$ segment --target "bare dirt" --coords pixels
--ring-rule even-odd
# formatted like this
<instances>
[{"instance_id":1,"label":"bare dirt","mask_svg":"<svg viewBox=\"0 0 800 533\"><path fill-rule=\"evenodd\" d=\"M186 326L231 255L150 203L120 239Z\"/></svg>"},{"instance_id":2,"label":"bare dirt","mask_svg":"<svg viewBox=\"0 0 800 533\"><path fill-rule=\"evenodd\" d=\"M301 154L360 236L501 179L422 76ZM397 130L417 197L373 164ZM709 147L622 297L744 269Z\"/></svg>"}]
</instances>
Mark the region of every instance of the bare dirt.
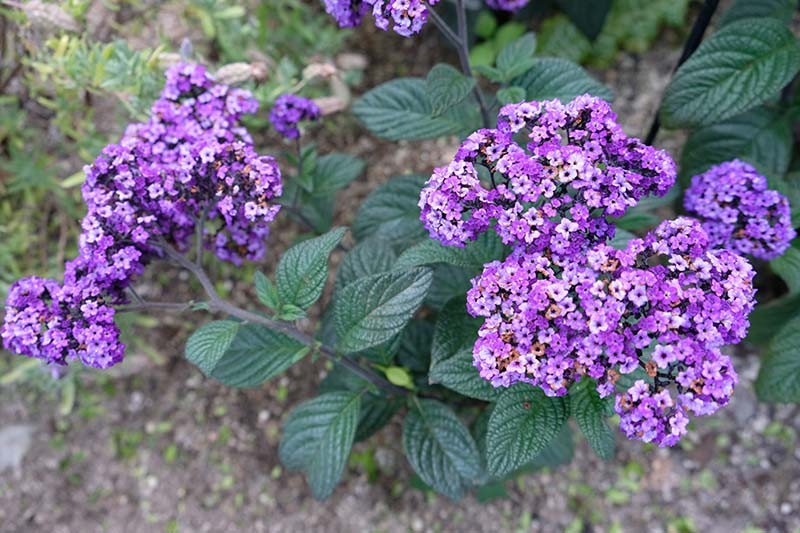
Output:
<instances>
[{"instance_id":1,"label":"bare dirt","mask_svg":"<svg viewBox=\"0 0 800 533\"><path fill-rule=\"evenodd\" d=\"M123 365L108 373L84 372L73 411L59 416L54 400L32 389L0 388L0 446L13 442L2 456L10 460L0 479L0 532L274 531L388 531L551 531L800 532L800 453L797 446L800 419L798 407L758 404L752 391L759 356L745 351L734 358L741 380L731 405L715 416L698 420L680 447L663 451L620 439L617 457L608 463L600 460L580 441L572 465L528 475L507 484L508 496L483 504L470 497L456 503L412 487L399 438L399 417L369 442L358 444L342 484L327 502L314 502L301 475L283 470L276 456L282 420L293 406L309 397L326 370L324 362L303 361L281 378L252 391L233 391L205 378L181 358L183 342L190 328L183 317L159 316L157 321L133 327L140 337ZM389 144L377 141L344 118L320 134L339 138L334 144L368 160L368 173L340 196L338 217L346 224L365 195L390 176L407 172L428 172L455 151L455 141ZM629 133L644 134L678 53L668 40L644 56L620 56L619 65L604 76L617 95L615 107ZM369 50L392 49L393 57L424 58L422 62L386 62L373 56L369 84L402 73L422 73L439 49L430 33L420 43L367 31ZM174 273L166 268L150 275L142 290L155 297ZM243 301L252 296L245 282L227 286L233 298ZM294 233L277 229L272 238L275 250L287 245ZM658 143L677 154L682 138L663 134ZM187 287L169 282L170 299ZM17 440L2 432L11 427ZM14 448L25 452L15 461ZM350 46L361 49L355 38Z\"/></svg>"}]
</instances>

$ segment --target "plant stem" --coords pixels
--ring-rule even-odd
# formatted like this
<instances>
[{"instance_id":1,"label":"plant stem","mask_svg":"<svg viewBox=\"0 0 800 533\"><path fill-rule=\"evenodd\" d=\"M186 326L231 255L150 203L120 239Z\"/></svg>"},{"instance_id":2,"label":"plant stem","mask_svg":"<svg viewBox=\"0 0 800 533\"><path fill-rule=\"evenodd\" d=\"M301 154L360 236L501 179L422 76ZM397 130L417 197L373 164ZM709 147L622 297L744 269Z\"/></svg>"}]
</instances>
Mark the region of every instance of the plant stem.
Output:
<instances>
[{"instance_id":1,"label":"plant stem","mask_svg":"<svg viewBox=\"0 0 800 533\"><path fill-rule=\"evenodd\" d=\"M705 0L704 4L693 26L689 36L685 44L681 55L676 65L673 70L673 74L694 52L699 46L702 40L704 34L719 4L719 0ZM661 105L660 104L644 142L651 146L660 128L660 122L659 113Z\"/></svg>"},{"instance_id":2,"label":"plant stem","mask_svg":"<svg viewBox=\"0 0 800 533\"><path fill-rule=\"evenodd\" d=\"M195 276L210 299L206 302L210 310L221 312L248 322L255 323L286 335L295 340L312 348L334 362L340 364L352 372L392 395L407 395L409 390L395 385L369 369L361 366L355 361L346 356L337 354L335 350L323 344L307 334L302 332L290 324L284 322L276 321L264 316L238 307L220 297L204 268L190 261L168 243L162 241L159 246L163 249L166 255Z\"/></svg>"},{"instance_id":3,"label":"plant stem","mask_svg":"<svg viewBox=\"0 0 800 533\"><path fill-rule=\"evenodd\" d=\"M190 309L192 302L185 303L173 302L158 302L140 301L139 303L123 305L115 307L116 312L138 312L148 310L184 311Z\"/></svg>"},{"instance_id":4,"label":"plant stem","mask_svg":"<svg viewBox=\"0 0 800 533\"><path fill-rule=\"evenodd\" d=\"M456 0L457 26L458 33L456 34L438 14L433 9L429 9L429 15L431 19L437 27L457 51L462 72L468 77L474 78L469 62L468 35L467 29L465 5L463 0ZM487 106L483 95L476 81L473 92L480 110L483 127L488 128L491 126L491 122Z\"/></svg>"}]
</instances>

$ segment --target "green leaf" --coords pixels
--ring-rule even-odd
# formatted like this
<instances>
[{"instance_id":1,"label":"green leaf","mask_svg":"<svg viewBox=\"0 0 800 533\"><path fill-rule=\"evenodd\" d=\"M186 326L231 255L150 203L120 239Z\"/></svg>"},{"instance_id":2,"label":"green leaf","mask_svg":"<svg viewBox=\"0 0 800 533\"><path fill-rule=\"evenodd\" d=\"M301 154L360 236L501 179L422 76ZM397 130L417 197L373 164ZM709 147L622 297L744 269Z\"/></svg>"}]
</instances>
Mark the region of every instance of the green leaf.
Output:
<instances>
[{"instance_id":1,"label":"green leaf","mask_svg":"<svg viewBox=\"0 0 800 533\"><path fill-rule=\"evenodd\" d=\"M337 291L352 282L365 276L390 271L397 258L390 245L383 240L376 238L370 238L359 243L345 255L337 271L337 277L336 281Z\"/></svg>"},{"instance_id":2,"label":"green leaf","mask_svg":"<svg viewBox=\"0 0 800 533\"><path fill-rule=\"evenodd\" d=\"M500 397L490 418L487 435L487 456L489 473L496 476L501 476L520 468L533 460L553 439L559 432L566 421L568 414L568 407L563 398L549 398L539 389L521 382L505 390Z\"/></svg>"},{"instance_id":3,"label":"green leaf","mask_svg":"<svg viewBox=\"0 0 800 533\"><path fill-rule=\"evenodd\" d=\"M471 347L477 338L477 334L482 322L481 319L470 316L467 311L465 298L463 295L448 301L440 312L434 328L431 350L431 364L432 368L441 362L451 357L464 348Z\"/></svg>"},{"instance_id":4,"label":"green leaf","mask_svg":"<svg viewBox=\"0 0 800 533\"><path fill-rule=\"evenodd\" d=\"M707 126L744 112L762 103L773 96L793 78L800 68L800 47L791 31L778 20L768 18L756 19L751 18L738 21L722 28L701 44L695 53L679 68L666 90L661 111L661 118L665 127L674 128Z\"/></svg>"},{"instance_id":5,"label":"green leaf","mask_svg":"<svg viewBox=\"0 0 800 533\"><path fill-rule=\"evenodd\" d=\"M240 326L236 335L227 350L209 375L229 387L242 388L255 387L280 374L305 356L309 351L309 347L283 334L256 324L248 323Z\"/></svg>"},{"instance_id":6,"label":"green leaf","mask_svg":"<svg viewBox=\"0 0 800 533\"><path fill-rule=\"evenodd\" d=\"M275 284L259 271L255 271L254 281L257 297L262 304L271 309L277 309L280 305L280 301Z\"/></svg>"},{"instance_id":7,"label":"green leaf","mask_svg":"<svg viewBox=\"0 0 800 533\"><path fill-rule=\"evenodd\" d=\"M558 14L543 20L538 35L539 44L537 54L541 57L558 57L576 63L582 63L584 58L593 50L593 45L565 15Z\"/></svg>"},{"instance_id":8,"label":"green leaf","mask_svg":"<svg viewBox=\"0 0 800 533\"><path fill-rule=\"evenodd\" d=\"M535 62L534 55L536 51L536 36L532 33L527 33L504 47L499 53L496 60L496 67L503 73L503 81L507 81L522 74L532 67Z\"/></svg>"},{"instance_id":9,"label":"green leaf","mask_svg":"<svg viewBox=\"0 0 800 533\"><path fill-rule=\"evenodd\" d=\"M525 100L526 96L526 91L523 87L513 86L511 87L501 88L497 93L497 98L500 104L504 105L514 103L518 103Z\"/></svg>"},{"instance_id":10,"label":"green leaf","mask_svg":"<svg viewBox=\"0 0 800 533\"><path fill-rule=\"evenodd\" d=\"M628 231L640 231L648 229L658 224L662 220L659 216L646 210L642 209L638 206L635 206L624 215L618 218L612 220L617 227Z\"/></svg>"},{"instance_id":11,"label":"green leaf","mask_svg":"<svg viewBox=\"0 0 800 533\"><path fill-rule=\"evenodd\" d=\"M477 447L468 430L448 406L434 400L418 400L406 416L403 427L403 444L411 466L423 481L439 492L453 499L460 499L471 485L470 481L479 475L481 470L480 458Z\"/></svg>"},{"instance_id":12,"label":"green leaf","mask_svg":"<svg viewBox=\"0 0 800 533\"><path fill-rule=\"evenodd\" d=\"M548 443L544 450L537 455L523 470L531 469L535 470L543 468L552 468L570 463L574 455L574 439L569 424L564 424L556 437Z\"/></svg>"},{"instance_id":13,"label":"green leaf","mask_svg":"<svg viewBox=\"0 0 800 533\"><path fill-rule=\"evenodd\" d=\"M445 264L442 264L435 267L433 281L426 297L425 304L433 309L438 311L449 301L454 298L463 296L469 290L474 273L461 268Z\"/></svg>"},{"instance_id":14,"label":"green leaf","mask_svg":"<svg viewBox=\"0 0 800 533\"><path fill-rule=\"evenodd\" d=\"M469 243L463 248L444 246L436 240L425 240L405 251L399 258L395 264L395 269L402 269L419 266L443 263L463 268L481 270L485 264L495 260L499 260L508 255L509 250L495 232L487 232L482 234L474 241Z\"/></svg>"},{"instance_id":15,"label":"green leaf","mask_svg":"<svg viewBox=\"0 0 800 533\"><path fill-rule=\"evenodd\" d=\"M357 352L378 345L392 338L402 330L422 303L432 280L432 272L424 267L410 270L376 274L359 279L344 287L335 300L334 307L338 347L346 353Z\"/></svg>"},{"instance_id":16,"label":"green leaf","mask_svg":"<svg viewBox=\"0 0 800 533\"><path fill-rule=\"evenodd\" d=\"M800 295L788 295L779 299L766 304L759 304L751 314L749 318L750 322L750 326L746 340L751 343L761 345L768 343L779 329L790 320L797 315L797 310L800 309Z\"/></svg>"},{"instance_id":17,"label":"green leaf","mask_svg":"<svg viewBox=\"0 0 800 533\"><path fill-rule=\"evenodd\" d=\"M385 373L387 380L391 383L398 386L413 390L414 386L412 378L409 372L404 368L396 366L393 366L386 368Z\"/></svg>"},{"instance_id":18,"label":"green leaf","mask_svg":"<svg viewBox=\"0 0 800 533\"><path fill-rule=\"evenodd\" d=\"M404 399L396 396L388 397L371 384L340 365L336 365L326 376L320 384L319 390L320 394L337 391L350 391L362 393L361 404L358 426L355 437L356 442L367 439L387 424L393 417L404 403Z\"/></svg>"},{"instance_id":19,"label":"green leaf","mask_svg":"<svg viewBox=\"0 0 800 533\"><path fill-rule=\"evenodd\" d=\"M617 228L615 232L615 236L609 243L609 245L617 249L624 250L631 239L636 238L636 235L628 231Z\"/></svg>"},{"instance_id":20,"label":"green leaf","mask_svg":"<svg viewBox=\"0 0 800 533\"><path fill-rule=\"evenodd\" d=\"M770 17L778 20L787 25L791 20L793 11L797 9L797 0L736 0L723 14L719 23L719 27L744 19L758 17Z\"/></svg>"},{"instance_id":21,"label":"green leaf","mask_svg":"<svg viewBox=\"0 0 800 533\"><path fill-rule=\"evenodd\" d=\"M239 329L240 324L234 321L226 320L209 322L196 330L188 339L185 348L185 354L186 358L200 368L205 375L211 375L231 344Z\"/></svg>"},{"instance_id":22,"label":"green leaf","mask_svg":"<svg viewBox=\"0 0 800 533\"><path fill-rule=\"evenodd\" d=\"M345 187L362 173L365 167L364 161L360 158L345 154L339 153L334 153L319 157L316 167L313 191L314 196L321 196L323 197L332 195L337 191Z\"/></svg>"},{"instance_id":23,"label":"green leaf","mask_svg":"<svg viewBox=\"0 0 800 533\"><path fill-rule=\"evenodd\" d=\"M406 175L392 178L386 183L377 188L368 196L359 209L353 224L352 230L355 237L359 241L373 235L377 236L398 245L407 244L421 239L426 233L421 221L418 205L420 192L427 178L419 175Z\"/></svg>"},{"instance_id":24,"label":"green leaf","mask_svg":"<svg viewBox=\"0 0 800 533\"><path fill-rule=\"evenodd\" d=\"M713 165L734 159L746 161L767 173L782 174L786 172L791 158L792 139L791 124L788 116L784 113L763 107L759 107L716 124L692 131L682 151L680 163L680 176L683 183L688 184L693 176L703 173Z\"/></svg>"},{"instance_id":25,"label":"green leaf","mask_svg":"<svg viewBox=\"0 0 800 533\"><path fill-rule=\"evenodd\" d=\"M527 100L544 100L557 98L566 103L578 96L587 93L591 94L609 101L613 99L613 94L609 88L594 79L583 69L579 66L566 60L557 58L537 58L532 68L512 81L510 85L517 86L525 88Z\"/></svg>"},{"instance_id":26,"label":"green leaf","mask_svg":"<svg viewBox=\"0 0 800 533\"><path fill-rule=\"evenodd\" d=\"M594 40L600 33L603 27L612 5L612 0L593 0L588 6L586 0L556 0L558 5L589 40ZM636 24L639 22L631 20L631 23Z\"/></svg>"},{"instance_id":27,"label":"green leaf","mask_svg":"<svg viewBox=\"0 0 800 533\"><path fill-rule=\"evenodd\" d=\"M344 237L346 228L336 228L327 234L301 242L289 248L279 261L276 274L277 290L282 304L291 304L306 310L310 306L321 296L327 277L328 256Z\"/></svg>"},{"instance_id":28,"label":"green leaf","mask_svg":"<svg viewBox=\"0 0 800 533\"><path fill-rule=\"evenodd\" d=\"M800 239L795 239L792 244L783 255L771 261L770 266L775 273L783 279L789 289L789 294L796 294L800 292Z\"/></svg>"},{"instance_id":29,"label":"green leaf","mask_svg":"<svg viewBox=\"0 0 800 533\"><path fill-rule=\"evenodd\" d=\"M475 35L483 39L489 39L494 33L497 28L497 19L489 10L481 10L476 18L474 26Z\"/></svg>"},{"instance_id":30,"label":"green leaf","mask_svg":"<svg viewBox=\"0 0 800 533\"><path fill-rule=\"evenodd\" d=\"M767 175L769 187L777 191L786 196L789 201L791 214L791 218L793 227L800 227L800 172L790 172L780 178L774 175Z\"/></svg>"},{"instance_id":31,"label":"green leaf","mask_svg":"<svg viewBox=\"0 0 800 533\"><path fill-rule=\"evenodd\" d=\"M284 434L279 447L279 457L287 468L305 471L314 498L321 500L330 496L341 477L351 450L359 418L360 404L360 394L351 392L330 392L301 404L291 412L284 426Z\"/></svg>"},{"instance_id":32,"label":"green leaf","mask_svg":"<svg viewBox=\"0 0 800 533\"><path fill-rule=\"evenodd\" d=\"M426 372L430 366L430 356L434 327L430 322L419 319L415 319L405 328L402 335L398 353L398 362L413 372Z\"/></svg>"},{"instance_id":33,"label":"green leaf","mask_svg":"<svg viewBox=\"0 0 800 533\"><path fill-rule=\"evenodd\" d=\"M475 86L475 79L465 76L452 66L445 64L437 64L429 72L426 79L426 89L428 98L430 102L433 115L439 115L464 100Z\"/></svg>"},{"instance_id":34,"label":"green leaf","mask_svg":"<svg viewBox=\"0 0 800 533\"><path fill-rule=\"evenodd\" d=\"M385 83L369 91L356 101L353 107L353 111L357 118L376 136L389 140L413 140L428 139L456 133L461 127L458 121L451 116L443 115L435 116L426 92L426 82L418 78L398 78Z\"/></svg>"},{"instance_id":35,"label":"green leaf","mask_svg":"<svg viewBox=\"0 0 800 533\"><path fill-rule=\"evenodd\" d=\"M770 345L769 355L764 359L755 384L755 388L758 396L762 401L788 403L800 403L800 316L796 316L778 332Z\"/></svg>"},{"instance_id":36,"label":"green leaf","mask_svg":"<svg viewBox=\"0 0 800 533\"><path fill-rule=\"evenodd\" d=\"M463 395L486 401L496 401L502 392L480 377L478 370L474 367L472 349L481 321L469 315L466 311L464 298L455 298L447 303L440 313L435 327L431 350L432 354L429 375L429 383L440 384Z\"/></svg>"},{"instance_id":37,"label":"green leaf","mask_svg":"<svg viewBox=\"0 0 800 533\"><path fill-rule=\"evenodd\" d=\"M493 387L490 382L480 377L479 372L473 362L473 354L471 347L461 349L450 357L432 364L428 380L432 384L440 384L447 388L465 396L489 402L496 402L502 393L502 389Z\"/></svg>"},{"instance_id":38,"label":"green leaf","mask_svg":"<svg viewBox=\"0 0 800 533\"><path fill-rule=\"evenodd\" d=\"M606 419L613 414L613 406L612 397L601 398L592 381L588 379L584 379L573 387L569 395L570 411L575 418L578 425L592 448L598 456L605 460L613 459L615 448L615 434Z\"/></svg>"},{"instance_id":39,"label":"green leaf","mask_svg":"<svg viewBox=\"0 0 800 533\"><path fill-rule=\"evenodd\" d=\"M473 70L473 71L478 73L490 80L498 83L502 83L504 79L503 73L498 69L492 66L493 56L494 52L492 50L490 43L482 43L471 50L471 57L476 50L480 50L480 47L486 47L489 54L492 54L492 59L487 60L488 64L476 63L471 59L470 60Z\"/></svg>"}]
</instances>

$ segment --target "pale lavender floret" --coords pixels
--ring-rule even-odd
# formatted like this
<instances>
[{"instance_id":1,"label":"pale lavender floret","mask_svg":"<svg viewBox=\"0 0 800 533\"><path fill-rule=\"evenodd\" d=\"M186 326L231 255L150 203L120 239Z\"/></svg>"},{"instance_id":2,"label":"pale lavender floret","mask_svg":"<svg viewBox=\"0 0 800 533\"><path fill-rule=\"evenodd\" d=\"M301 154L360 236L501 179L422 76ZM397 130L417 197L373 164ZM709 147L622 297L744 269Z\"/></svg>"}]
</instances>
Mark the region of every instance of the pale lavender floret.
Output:
<instances>
[{"instance_id":1,"label":"pale lavender floret","mask_svg":"<svg viewBox=\"0 0 800 533\"><path fill-rule=\"evenodd\" d=\"M486 0L486 4L491 8L496 10L500 10L512 12L516 12L524 7L528 4L530 0Z\"/></svg>"},{"instance_id":2,"label":"pale lavender floret","mask_svg":"<svg viewBox=\"0 0 800 533\"><path fill-rule=\"evenodd\" d=\"M787 198L776 191L769 189L766 178L750 165L735 159L712 167L704 173L693 177L691 185L685 192L684 205L687 211L699 217L714 246L731 249L742 254L765 260L773 259L783 254L797 234L792 226L790 206Z\"/></svg>"},{"instance_id":3,"label":"pale lavender floret","mask_svg":"<svg viewBox=\"0 0 800 533\"><path fill-rule=\"evenodd\" d=\"M280 172L273 158L256 154L248 131L239 123L243 115L257 110L257 103L249 92L216 84L201 65L178 64L167 71L165 89L152 107L150 121L129 126L119 143L106 146L93 164L86 167L86 179L82 191L88 211L81 224L78 257L66 263L63 284L31 277L15 282L9 294L2 336L4 345L11 351L61 365L77 359L87 366L107 368L123 360L124 350L114 318L114 305L127 302L125 290L152 259L160 255L163 242L185 251L196 232L196 225L204 218L204 246L212 249L219 258L238 265L245 259L260 259L265 251L265 238L280 207L275 201L282 191Z\"/></svg>"},{"instance_id":4,"label":"pale lavender floret","mask_svg":"<svg viewBox=\"0 0 800 533\"><path fill-rule=\"evenodd\" d=\"M305 121L317 121L321 116L321 110L313 101L293 94L284 94L277 99L270 113L270 120L273 126L282 136L288 139L297 139L300 135L298 124Z\"/></svg>"}]
</instances>

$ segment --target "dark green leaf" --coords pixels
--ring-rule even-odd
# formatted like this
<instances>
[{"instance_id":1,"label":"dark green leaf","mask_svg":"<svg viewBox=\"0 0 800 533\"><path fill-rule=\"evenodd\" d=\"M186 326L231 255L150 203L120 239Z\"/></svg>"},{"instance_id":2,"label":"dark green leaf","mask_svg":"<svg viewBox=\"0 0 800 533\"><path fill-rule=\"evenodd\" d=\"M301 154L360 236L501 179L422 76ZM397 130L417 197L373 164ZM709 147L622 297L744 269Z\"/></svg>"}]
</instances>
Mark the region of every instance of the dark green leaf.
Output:
<instances>
[{"instance_id":1,"label":"dark green leaf","mask_svg":"<svg viewBox=\"0 0 800 533\"><path fill-rule=\"evenodd\" d=\"M468 430L448 406L433 400L418 400L406 416L403 429L403 442L406 454L412 467L422 480L439 492L453 499L460 499L471 484L471 480L481 474L480 458L477 447Z\"/></svg>"},{"instance_id":2,"label":"dark green leaf","mask_svg":"<svg viewBox=\"0 0 800 533\"><path fill-rule=\"evenodd\" d=\"M429 72L426 79L426 90L433 114L438 115L451 108L465 99L475 86L475 80L465 76L452 66L445 64L437 64Z\"/></svg>"},{"instance_id":3,"label":"dark green leaf","mask_svg":"<svg viewBox=\"0 0 800 533\"><path fill-rule=\"evenodd\" d=\"M418 206L420 192L427 178L419 175L407 175L393 178L373 191L360 207L353 224L352 230L355 237L359 241L373 235L377 236L394 244L407 244L421 239L426 233L420 218L420 212Z\"/></svg>"},{"instance_id":4,"label":"dark green leaf","mask_svg":"<svg viewBox=\"0 0 800 533\"><path fill-rule=\"evenodd\" d=\"M451 116L446 115L434 116L433 110L426 93L426 82L418 78L398 78L385 83L369 91L356 101L353 107L354 114L376 136L389 140L416 140L433 138L456 133L460 127L460 123Z\"/></svg>"},{"instance_id":5,"label":"dark green leaf","mask_svg":"<svg viewBox=\"0 0 800 533\"><path fill-rule=\"evenodd\" d=\"M525 72L533 66L535 62L534 55L536 51L536 36L532 33L527 33L504 47L499 53L496 60L496 66L502 73L503 77L503 81L508 81Z\"/></svg>"},{"instance_id":6,"label":"dark green leaf","mask_svg":"<svg viewBox=\"0 0 800 533\"><path fill-rule=\"evenodd\" d=\"M334 153L319 157L316 167L313 191L314 196L319 196L326 197L347 186L350 182L354 180L363 172L365 165L364 161L360 158L345 154L339 153Z\"/></svg>"},{"instance_id":7,"label":"dark green leaf","mask_svg":"<svg viewBox=\"0 0 800 533\"><path fill-rule=\"evenodd\" d=\"M490 402L497 401L503 389L494 388L487 380L480 377L479 372L473 363L473 356L471 346L460 350L450 357L432 364L428 380L432 384L440 384L462 395Z\"/></svg>"},{"instance_id":8,"label":"dark green leaf","mask_svg":"<svg viewBox=\"0 0 800 533\"><path fill-rule=\"evenodd\" d=\"M549 398L539 389L523 382L505 390L500 397L490 418L487 435L488 470L493 476L503 476L531 462L553 439L559 432L566 421L568 414L568 407L563 398Z\"/></svg>"},{"instance_id":9,"label":"dark green leaf","mask_svg":"<svg viewBox=\"0 0 800 533\"><path fill-rule=\"evenodd\" d=\"M632 239L637 237L634 234L628 231L617 228L615 232L615 236L609 243L609 245L617 249L626 249L628 242Z\"/></svg>"},{"instance_id":10,"label":"dark green leaf","mask_svg":"<svg viewBox=\"0 0 800 533\"><path fill-rule=\"evenodd\" d=\"M436 310L440 310L449 300L466 294L470 287L470 281L474 275L474 273L461 268L443 264L434 268L434 279L425 301L426 305Z\"/></svg>"},{"instance_id":11,"label":"dark green leaf","mask_svg":"<svg viewBox=\"0 0 800 533\"><path fill-rule=\"evenodd\" d=\"M531 469L535 470L543 468L552 468L566 464L571 463L574 453L574 441L569 424L564 424L556 437L546 446L544 450L537 455L523 470Z\"/></svg>"},{"instance_id":12,"label":"dark green leaf","mask_svg":"<svg viewBox=\"0 0 800 533\"><path fill-rule=\"evenodd\" d=\"M544 100L557 98L566 103L578 96L587 93L591 94L609 101L613 99L613 93L604 85L594 79L581 67L567 60L556 58L538 58L531 69L512 81L510 85L517 86L525 88L527 100Z\"/></svg>"},{"instance_id":13,"label":"dark green leaf","mask_svg":"<svg viewBox=\"0 0 800 533\"><path fill-rule=\"evenodd\" d=\"M367 439L387 424L402 406L404 402L403 398L397 397L388 397L383 394L371 384L340 365L336 365L326 376L320 385L319 390L320 394L337 391L350 391L362 393L360 415L355 440L360 441Z\"/></svg>"},{"instance_id":14,"label":"dark green leaf","mask_svg":"<svg viewBox=\"0 0 800 533\"><path fill-rule=\"evenodd\" d=\"M800 309L800 295L788 295L770 303L757 305L755 309L750 316L750 326L746 340L751 343L756 344L765 344L770 341L777 331L792 318L797 315L797 310Z\"/></svg>"},{"instance_id":15,"label":"dark green leaf","mask_svg":"<svg viewBox=\"0 0 800 533\"><path fill-rule=\"evenodd\" d=\"M336 283L337 291L354 281L363 277L391 270L397 258L391 247L384 241L378 238L371 238L361 242L345 255L338 269Z\"/></svg>"},{"instance_id":16,"label":"dark green leaf","mask_svg":"<svg viewBox=\"0 0 800 533\"><path fill-rule=\"evenodd\" d=\"M436 240L425 240L405 251L398 259L395 268L400 269L440 263L444 263L463 268L481 270L485 264L495 260L503 259L509 252L508 247L503 244L499 236L493 232L482 233L474 242L469 243L463 248L444 246Z\"/></svg>"},{"instance_id":17,"label":"dark green leaf","mask_svg":"<svg viewBox=\"0 0 800 533\"><path fill-rule=\"evenodd\" d=\"M196 330L188 339L185 348L185 357L201 369L204 374L211 375L233 340L239 328L239 322L227 320L209 322Z\"/></svg>"},{"instance_id":18,"label":"dark green leaf","mask_svg":"<svg viewBox=\"0 0 800 533\"><path fill-rule=\"evenodd\" d=\"M716 124L692 131L683 149L680 162L680 175L683 183L688 184L693 176L700 174L716 164L734 159L744 160L769 173L783 174L788 167L791 156L792 141L791 126L788 116L778 111L760 107Z\"/></svg>"},{"instance_id":19,"label":"dark green leaf","mask_svg":"<svg viewBox=\"0 0 800 533\"><path fill-rule=\"evenodd\" d=\"M281 305L276 286L264 274L259 271L255 271L254 282L258 299L262 304L271 309L276 309Z\"/></svg>"},{"instance_id":20,"label":"dark green leaf","mask_svg":"<svg viewBox=\"0 0 800 533\"><path fill-rule=\"evenodd\" d=\"M791 19L793 11L797 9L797 0L736 0L724 13L719 23L720 27L744 19L758 17L770 17L778 20L785 24L789 23Z\"/></svg>"},{"instance_id":21,"label":"dark green leaf","mask_svg":"<svg viewBox=\"0 0 800 533\"><path fill-rule=\"evenodd\" d=\"M346 465L354 439L360 411L360 394L351 392L330 392L301 404L291 412L284 426L284 435L279 446L279 456L287 468L305 471L314 498L324 499L330 496L340 479Z\"/></svg>"},{"instance_id":22,"label":"dark green leaf","mask_svg":"<svg viewBox=\"0 0 800 533\"><path fill-rule=\"evenodd\" d=\"M775 94L791 80L800 68L800 47L791 31L779 21L771 18L755 19L751 18L738 21L722 28L702 43L695 53L679 68L666 90L661 111L661 118L665 126L671 128L707 126L744 112L764 102Z\"/></svg>"},{"instance_id":23,"label":"dark green leaf","mask_svg":"<svg viewBox=\"0 0 800 533\"><path fill-rule=\"evenodd\" d=\"M608 460L614 457L615 445L615 434L607 422L607 418L613 414L613 397L601 398L595 388L595 384L590 379L584 379L572 388L569 395L570 411L575 418L579 427L594 451L603 459Z\"/></svg>"},{"instance_id":24,"label":"dark green leaf","mask_svg":"<svg viewBox=\"0 0 800 533\"><path fill-rule=\"evenodd\" d=\"M322 236L304 241L291 247L281 258L278 264L276 275L278 293L282 304L293 304L305 310L321 296L327 277L328 256L344 237L345 228L337 228Z\"/></svg>"},{"instance_id":25,"label":"dark green leaf","mask_svg":"<svg viewBox=\"0 0 800 533\"><path fill-rule=\"evenodd\" d=\"M758 396L762 401L788 403L800 403L800 317L795 312L795 317L778 332L770 345L769 355L763 360L755 386Z\"/></svg>"},{"instance_id":26,"label":"dark green leaf","mask_svg":"<svg viewBox=\"0 0 800 533\"><path fill-rule=\"evenodd\" d=\"M255 387L276 376L301 359L309 352L309 347L285 335L255 324L250 323L241 325L232 342L210 375L227 386L241 388Z\"/></svg>"},{"instance_id":27,"label":"dark green leaf","mask_svg":"<svg viewBox=\"0 0 800 533\"><path fill-rule=\"evenodd\" d=\"M788 286L790 295L800 292L800 240L795 239L792 244L783 255L771 261L770 265L774 272L780 276Z\"/></svg>"},{"instance_id":28,"label":"dark green leaf","mask_svg":"<svg viewBox=\"0 0 800 533\"><path fill-rule=\"evenodd\" d=\"M524 88L515 86L500 89L497 93L497 98L500 104L504 105L514 103L518 103L524 101L526 97L526 92Z\"/></svg>"},{"instance_id":29,"label":"dark green leaf","mask_svg":"<svg viewBox=\"0 0 800 533\"><path fill-rule=\"evenodd\" d=\"M592 0L588 2L585 0L556 0L558 5L589 40L594 40L600 33L610 10L612 5L612 0ZM635 25L639 21L630 21Z\"/></svg>"},{"instance_id":30,"label":"dark green leaf","mask_svg":"<svg viewBox=\"0 0 800 533\"><path fill-rule=\"evenodd\" d=\"M362 278L347 285L337 296L334 306L338 347L345 352L357 352L379 344L392 338L402 330L422 303L433 278L431 270L424 268L416 268L411 270L377 274Z\"/></svg>"},{"instance_id":31,"label":"dark green leaf","mask_svg":"<svg viewBox=\"0 0 800 533\"><path fill-rule=\"evenodd\" d=\"M431 347L434 330L434 326L430 323L426 321L417 319L412 321L404 330L401 338L401 342L398 353L398 359L399 363L413 371L420 372L427 371L430 365L430 359Z\"/></svg>"}]
</instances>

